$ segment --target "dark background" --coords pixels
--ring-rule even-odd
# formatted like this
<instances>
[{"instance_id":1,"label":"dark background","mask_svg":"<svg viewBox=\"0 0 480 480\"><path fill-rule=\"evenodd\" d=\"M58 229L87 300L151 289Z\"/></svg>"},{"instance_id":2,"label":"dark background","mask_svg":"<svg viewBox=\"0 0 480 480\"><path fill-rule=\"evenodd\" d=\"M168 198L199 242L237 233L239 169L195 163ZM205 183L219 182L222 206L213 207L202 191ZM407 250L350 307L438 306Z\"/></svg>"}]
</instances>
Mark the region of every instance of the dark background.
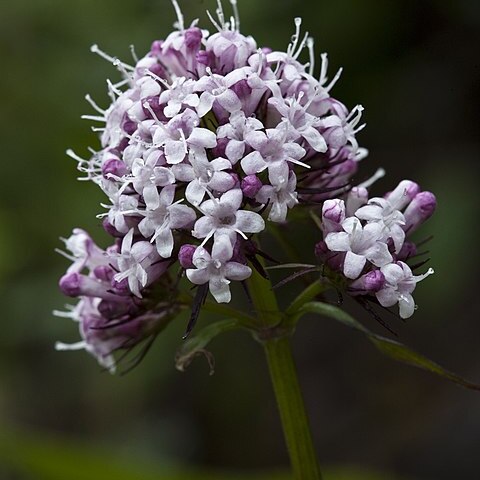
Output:
<instances>
[{"instance_id":1,"label":"dark background","mask_svg":"<svg viewBox=\"0 0 480 480\"><path fill-rule=\"evenodd\" d=\"M131 42L142 56L153 39L167 36L175 15L167 0L119 1L18 0L0 3L0 134L2 171L0 195L0 304L2 308L0 343L0 479L85 478L61 472L76 464L76 474L92 462L90 478L122 478L129 464L139 479L145 468L159 468L244 471L287 467L288 461L261 348L242 333L230 333L210 345L218 364L213 377L200 359L183 375L174 369L173 356L181 341L185 318L179 319L159 338L142 365L124 377L107 375L84 353L58 353L53 350L54 340L77 341L76 325L51 315L66 302L55 285L68 263L53 251L76 225L86 229L104 246L106 239L95 216L101 209L102 194L94 185L77 182L75 164L63 152L69 147L86 156L88 144L97 147L97 140L79 114L90 112L83 95L88 92L101 104L106 104L105 78L118 78L114 68L88 51L93 42L112 54L128 60ZM316 53L329 52L331 76L340 65L346 68L332 94L351 107L363 103L368 126L358 138L371 151L357 179L362 180L382 165L388 175L374 187L378 194L392 188L401 178L411 178L438 195L438 211L420 235L435 235L430 247L435 275L418 286L415 296L420 308L406 324L390 319L401 340L470 379L480 383L478 263L478 190L480 79L480 3L476 1L301 0L240 0L243 33L254 35L258 44L284 50L293 31L293 18L300 15L316 42ZM380 356L363 337L330 321L311 318L302 322L293 341L300 377L320 457L338 479L477 479L480 466L480 396ZM292 224L285 230L299 251L310 251L318 235L313 226L301 227ZM215 9L214 1L184 0L182 4L187 21L199 16L206 27L204 9ZM345 306L382 334L373 320L347 301ZM362 477L358 470L391 472ZM275 256L290 260L266 239ZM339 470L338 465L352 465L352 475ZM285 287L281 295L290 296L294 287ZM103 459L109 466L100 477ZM239 290L236 301L246 301Z\"/></svg>"}]
</instances>

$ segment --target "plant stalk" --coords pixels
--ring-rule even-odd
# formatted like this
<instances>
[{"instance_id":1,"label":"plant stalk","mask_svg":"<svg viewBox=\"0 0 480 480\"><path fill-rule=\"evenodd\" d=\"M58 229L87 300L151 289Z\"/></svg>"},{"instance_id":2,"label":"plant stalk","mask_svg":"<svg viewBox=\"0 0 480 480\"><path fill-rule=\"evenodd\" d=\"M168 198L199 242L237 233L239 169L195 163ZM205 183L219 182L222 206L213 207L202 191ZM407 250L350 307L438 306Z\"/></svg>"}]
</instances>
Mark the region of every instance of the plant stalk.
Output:
<instances>
[{"instance_id":1,"label":"plant stalk","mask_svg":"<svg viewBox=\"0 0 480 480\"><path fill-rule=\"evenodd\" d=\"M249 280L249 290L259 323L259 337L264 348L285 438L294 480L321 480L321 474L313 443L303 398L300 388L290 343L291 329L282 330L282 323L285 317L280 311L270 282L254 272Z\"/></svg>"}]
</instances>

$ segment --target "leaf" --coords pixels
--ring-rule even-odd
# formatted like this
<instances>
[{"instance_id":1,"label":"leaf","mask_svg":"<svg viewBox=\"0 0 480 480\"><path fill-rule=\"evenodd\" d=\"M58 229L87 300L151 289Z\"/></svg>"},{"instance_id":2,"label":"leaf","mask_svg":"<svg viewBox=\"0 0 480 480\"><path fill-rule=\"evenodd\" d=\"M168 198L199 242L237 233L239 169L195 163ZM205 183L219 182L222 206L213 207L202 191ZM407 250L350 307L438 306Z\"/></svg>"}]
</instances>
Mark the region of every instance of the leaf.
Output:
<instances>
[{"instance_id":1,"label":"leaf","mask_svg":"<svg viewBox=\"0 0 480 480\"><path fill-rule=\"evenodd\" d=\"M211 340L222 333L235 329L242 328L238 319L228 319L227 320L219 321L211 324L201 330L195 335L188 339L177 352L175 359L175 365L178 370L183 372L197 356L205 355L210 368L210 375L213 375L215 362L213 356L205 347L209 344Z\"/></svg>"},{"instance_id":2,"label":"leaf","mask_svg":"<svg viewBox=\"0 0 480 480\"><path fill-rule=\"evenodd\" d=\"M310 302L303 305L294 315L298 318L305 313L314 313L327 316L340 322L347 326L363 333L375 346L380 351L387 356L393 359L438 375L466 388L474 390L480 391L480 385L474 384L447 370L431 360L407 347L399 342L376 334L369 330L345 311L334 305L318 302Z\"/></svg>"}]
</instances>

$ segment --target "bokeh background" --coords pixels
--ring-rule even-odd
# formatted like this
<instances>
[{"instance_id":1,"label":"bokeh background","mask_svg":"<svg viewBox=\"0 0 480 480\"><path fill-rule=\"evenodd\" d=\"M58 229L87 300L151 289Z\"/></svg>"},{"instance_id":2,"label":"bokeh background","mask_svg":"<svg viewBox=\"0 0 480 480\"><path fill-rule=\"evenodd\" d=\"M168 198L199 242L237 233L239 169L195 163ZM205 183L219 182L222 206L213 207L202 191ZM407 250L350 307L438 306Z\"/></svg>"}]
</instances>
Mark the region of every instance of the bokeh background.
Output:
<instances>
[{"instance_id":1,"label":"bokeh background","mask_svg":"<svg viewBox=\"0 0 480 480\"><path fill-rule=\"evenodd\" d=\"M83 97L88 92L101 104L106 102L105 77L117 78L114 68L88 51L93 42L112 54L128 59L130 43L143 55L152 40L166 36L175 18L168 0L18 0L0 3L0 132L2 173L0 195L0 479L174 479L257 478L250 472L285 471L288 461L261 348L242 333L229 333L210 345L218 363L213 377L201 358L183 375L174 369L173 358L185 325L181 317L159 338L141 365L127 376L109 376L86 353L55 353L54 340L76 341L76 326L50 314L66 302L55 285L68 263L53 251L76 225L91 231L101 245L107 239L94 215L100 212L101 193L92 185L76 181L75 163L63 154L68 146L83 154L98 141L79 115L90 110ZM259 44L284 49L293 31L293 16L303 16L305 26L316 39L317 52L329 51L332 75L340 65L346 69L333 94L351 107L362 102L368 125L359 140L371 150L357 179L361 181L381 165L389 174L375 186L378 193L392 188L402 178L413 178L438 195L438 213L422 230L422 236L435 235L429 245L436 274L420 285L415 295L420 308L406 324L389 319L402 341L467 377L480 383L478 264L478 189L480 81L480 3L475 0L440 1L429 0L240 0L243 32L255 36ZM363 337L328 320L310 319L303 320L294 339L295 353L318 452L332 479L477 479L480 468L480 396L383 357ZM290 226L284 229L298 251L310 251L317 235L314 226ZM204 9L215 9L214 0L185 0L181 3L188 19L205 18ZM346 308L382 334L375 321L346 300ZM290 260L268 237L265 244L282 260ZM284 287L282 297L292 296L296 286ZM261 478L277 478L271 472Z\"/></svg>"}]
</instances>

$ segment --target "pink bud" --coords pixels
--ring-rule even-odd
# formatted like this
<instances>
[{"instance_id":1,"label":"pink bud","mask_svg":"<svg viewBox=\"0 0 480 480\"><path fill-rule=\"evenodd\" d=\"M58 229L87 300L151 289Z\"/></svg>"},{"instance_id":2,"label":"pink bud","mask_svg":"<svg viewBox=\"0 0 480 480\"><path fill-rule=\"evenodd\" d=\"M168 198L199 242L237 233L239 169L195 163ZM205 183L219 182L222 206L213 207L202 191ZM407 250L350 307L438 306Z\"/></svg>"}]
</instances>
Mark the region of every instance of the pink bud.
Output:
<instances>
[{"instance_id":1,"label":"pink bud","mask_svg":"<svg viewBox=\"0 0 480 480\"><path fill-rule=\"evenodd\" d=\"M197 247L190 244L186 244L181 246L178 256L179 262L183 268L188 269L195 268L192 260Z\"/></svg>"},{"instance_id":2,"label":"pink bud","mask_svg":"<svg viewBox=\"0 0 480 480\"><path fill-rule=\"evenodd\" d=\"M259 178L255 175L248 175L241 181L241 188L243 193L245 197L250 198L254 198L257 194L262 186L262 183Z\"/></svg>"},{"instance_id":3,"label":"pink bud","mask_svg":"<svg viewBox=\"0 0 480 480\"><path fill-rule=\"evenodd\" d=\"M404 228L406 232L411 233L414 231L434 213L436 206L436 198L434 194L428 191L424 191L417 194L405 211L404 214L406 223Z\"/></svg>"}]
</instances>

